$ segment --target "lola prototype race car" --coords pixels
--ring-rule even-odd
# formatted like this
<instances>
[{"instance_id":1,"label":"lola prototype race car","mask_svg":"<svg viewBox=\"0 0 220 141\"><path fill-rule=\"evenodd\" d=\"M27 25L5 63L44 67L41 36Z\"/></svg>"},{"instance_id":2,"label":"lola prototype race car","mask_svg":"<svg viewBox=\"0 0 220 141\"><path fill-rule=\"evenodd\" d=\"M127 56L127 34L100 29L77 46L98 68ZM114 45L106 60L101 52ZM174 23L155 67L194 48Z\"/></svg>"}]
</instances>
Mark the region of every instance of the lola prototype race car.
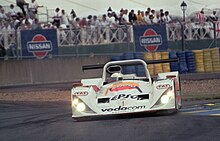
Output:
<instances>
[{"instance_id":1,"label":"lola prototype race car","mask_svg":"<svg viewBox=\"0 0 220 141\"><path fill-rule=\"evenodd\" d=\"M181 107L181 91L180 86L179 73L175 72L159 73L156 79L157 80L153 80L150 75L147 64L164 63L178 61L174 59L172 60L169 59L165 60L145 61L140 59L135 59L131 60L111 61L103 65L95 65L83 66L83 70L94 69L103 69L102 78L82 79L80 83L76 83L71 90L71 97L72 117L77 120L83 117L110 115L119 114L136 113L170 110L178 111ZM133 65L142 66L144 74L139 76L134 73L123 73L124 67L135 66Z\"/></svg>"}]
</instances>

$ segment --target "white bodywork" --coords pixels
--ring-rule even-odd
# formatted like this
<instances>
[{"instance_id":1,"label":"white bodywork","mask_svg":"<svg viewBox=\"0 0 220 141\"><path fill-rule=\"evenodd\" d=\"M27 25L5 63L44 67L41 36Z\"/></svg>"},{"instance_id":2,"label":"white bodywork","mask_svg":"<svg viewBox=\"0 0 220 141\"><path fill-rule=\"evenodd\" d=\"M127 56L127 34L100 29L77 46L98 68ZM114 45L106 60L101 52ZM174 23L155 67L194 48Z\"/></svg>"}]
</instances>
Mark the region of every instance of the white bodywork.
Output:
<instances>
[{"instance_id":1,"label":"white bodywork","mask_svg":"<svg viewBox=\"0 0 220 141\"><path fill-rule=\"evenodd\" d=\"M174 72L162 73L158 74L158 80L152 81L151 77L147 68L147 64L142 60L138 59L133 60L113 61L109 62L104 66L103 70L103 74L102 78L88 79L82 79L80 84L74 86L71 91L72 115L73 118L98 115L104 115L117 114L130 113L151 111L166 110L176 109L177 111L181 106L181 96L179 80L179 76L178 72ZM111 78L108 78L106 71L109 66L120 65L126 65L133 64L135 63L144 65L145 72L145 76L138 77L134 74L122 74L119 72L113 74Z\"/></svg>"}]
</instances>

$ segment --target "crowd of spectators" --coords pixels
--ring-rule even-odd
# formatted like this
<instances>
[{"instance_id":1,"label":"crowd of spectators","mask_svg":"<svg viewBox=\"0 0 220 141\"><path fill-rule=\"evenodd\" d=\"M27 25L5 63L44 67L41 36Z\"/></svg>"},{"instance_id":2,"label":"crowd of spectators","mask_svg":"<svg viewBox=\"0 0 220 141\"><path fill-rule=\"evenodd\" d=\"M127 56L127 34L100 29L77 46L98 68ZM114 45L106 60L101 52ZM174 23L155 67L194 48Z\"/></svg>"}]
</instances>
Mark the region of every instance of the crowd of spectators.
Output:
<instances>
[{"instance_id":1,"label":"crowd of spectators","mask_svg":"<svg viewBox=\"0 0 220 141\"><path fill-rule=\"evenodd\" d=\"M86 17L79 17L73 9L71 11L69 15L64 9L57 8L53 11L53 15L48 15L52 20L46 23L42 23L38 18L38 7L44 7L38 4L36 0L33 0L29 3L25 2L25 0L16 0L16 5L22 10L16 11L15 5L11 4L9 10L8 8L6 13L4 7L0 5L0 31L10 31L12 32L18 29L20 30L25 29L29 29L34 30L39 29L54 28L58 28L62 37L66 37L66 33L62 30L67 28L76 29L80 29L85 28L87 29L86 34L94 34L90 32L98 28L103 28L107 27L116 28L120 27L122 25L148 25L157 24L157 25L169 23L174 23L174 20L170 15L169 11L162 9L156 10L152 8L146 8L146 10L138 10L121 8L120 10L114 10L110 6L106 11L106 12L99 15L89 15ZM206 16L202 9L195 18L197 19L199 23L203 23L207 21L216 21L219 19L216 15L216 11L213 11L212 15ZM99 33L103 33L102 29ZM176 25L174 24L174 29Z\"/></svg>"},{"instance_id":2,"label":"crowd of spectators","mask_svg":"<svg viewBox=\"0 0 220 141\"><path fill-rule=\"evenodd\" d=\"M56 8L52 17L53 21L46 23L42 23L38 20L37 16L38 12L38 8L43 6L39 6L36 0L33 0L29 3L27 3L23 0L16 0L16 5L22 10L18 11L15 10L15 5L11 4L9 9L6 14L4 7L0 6L0 30L9 29L7 30L16 29L29 29L52 28L67 28L71 27L74 28L91 27L95 27L99 26L104 27L108 26L112 27L116 27L119 25L150 24L162 24L166 23L171 22L171 18L168 11L163 12L163 8L156 12L154 9L149 8L145 11L138 10L136 13L133 9L129 12L128 9L124 9L122 8L119 12L113 11L111 7L108 8L107 12L100 15L89 15L86 17L78 17L73 9L69 15L68 15L64 9Z\"/></svg>"},{"instance_id":3,"label":"crowd of spectators","mask_svg":"<svg viewBox=\"0 0 220 141\"><path fill-rule=\"evenodd\" d=\"M146 25L153 24L163 24L172 22L172 19L170 15L169 11L164 11L164 9L156 10L152 8L146 8L146 11L140 10L136 11L132 9L130 10L122 8L120 11L114 11L110 6L106 12L101 15L89 15L86 17L78 17L73 9L69 15L64 9L56 8L52 16L52 21L48 23L43 23L43 24L39 21L37 16L38 12L38 8L43 6L38 5L37 1L33 0L29 3L27 3L23 0L16 0L16 4L21 10L22 12L16 11L13 4L10 5L10 9L9 9L6 14L4 9L0 4L0 29L18 29L16 28L25 29L29 29L52 28L71 28L94 27L105 27L107 26L112 27L116 27L120 25L139 25L148 24ZM203 10L197 14L197 19L202 23L209 19L214 20L218 20L216 15L216 11L213 11L213 14L208 17L204 16Z\"/></svg>"},{"instance_id":4,"label":"crowd of spectators","mask_svg":"<svg viewBox=\"0 0 220 141\"><path fill-rule=\"evenodd\" d=\"M40 7L35 0L32 0L31 3L22 3L21 1L17 0L17 5L21 10L21 12L15 10L15 5L11 4L9 7L8 11L6 13L4 7L0 5L0 30L2 31L7 30L12 31L18 29L36 29L41 28L41 26L38 19L37 18L37 11L38 7Z\"/></svg>"}]
</instances>

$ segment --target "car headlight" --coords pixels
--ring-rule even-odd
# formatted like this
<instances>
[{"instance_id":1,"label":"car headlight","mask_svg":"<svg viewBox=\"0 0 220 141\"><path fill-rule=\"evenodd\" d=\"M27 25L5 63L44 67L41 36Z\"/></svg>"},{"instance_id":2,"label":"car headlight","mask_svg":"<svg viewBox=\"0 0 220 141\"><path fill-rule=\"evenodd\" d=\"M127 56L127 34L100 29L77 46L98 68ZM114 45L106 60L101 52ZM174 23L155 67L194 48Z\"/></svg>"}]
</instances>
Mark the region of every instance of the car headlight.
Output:
<instances>
[{"instance_id":1,"label":"car headlight","mask_svg":"<svg viewBox=\"0 0 220 141\"><path fill-rule=\"evenodd\" d=\"M162 104L166 104L169 103L170 100L174 94L173 90L172 92L172 87L168 88L158 100L155 104L156 105L152 106L152 108L156 108Z\"/></svg>"},{"instance_id":2,"label":"car headlight","mask_svg":"<svg viewBox=\"0 0 220 141\"><path fill-rule=\"evenodd\" d=\"M86 109L86 105L85 104L81 102L82 103L78 103L76 106L76 109L81 112L85 110Z\"/></svg>"},{"instance_id":3,"label":"car headlight","mask_svg":"<svg viewBox=\"0 0 220 141\"><path fill-rule=\"evenodd\" d=\"M73 105L77 105L79 103L79 99L78 98L74 98L72 102Z\"/></svg>"},{"instance_id":4,"label":"car headlight","mask_svg":"<svg viewBox=\"0 0 220 141\"><path fill-rule=\"evenodd\" d=\"M170 90L166 92L166 95L170 97L172 97L174 95L173 91Z\"/></svg>"},{"instance_id":5,"label":"car headlight","mask_svg":"<svg viewBox=\"0 0 220 141\"><path fill-rule=\"evenodd\" d=\"M167 104L169 101L170 97L167 95L163 95L161 98L161 103L163 104Z\"/></svg>"}]
</instances>

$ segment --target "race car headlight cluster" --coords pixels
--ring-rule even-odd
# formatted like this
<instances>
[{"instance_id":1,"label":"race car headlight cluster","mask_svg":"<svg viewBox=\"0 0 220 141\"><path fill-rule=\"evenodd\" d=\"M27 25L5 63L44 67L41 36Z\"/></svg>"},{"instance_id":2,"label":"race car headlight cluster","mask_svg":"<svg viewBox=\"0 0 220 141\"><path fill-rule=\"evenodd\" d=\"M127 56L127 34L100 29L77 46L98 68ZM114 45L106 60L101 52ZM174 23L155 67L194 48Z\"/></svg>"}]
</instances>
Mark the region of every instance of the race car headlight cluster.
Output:
<instances>
[{"instance_id":1,"label":"race car headlight cluster","mask_svg":"<svg viewBox=\"0 0 220 141\"><path fill-rule=\"evenodd\" d=\"M80 98L74 97L73 96L72 104L75 108L76 107L77 110L81 112L84 111L85 111L86 107L86 105L80 100L78 99Z\"/></svg>"},{"instance_id":2,"label":"race car headlight cluster","mask_svg":"<svg viewBox=\"0 0 220 141\"><path fill-rule=\"evenodd\" d=\"M93 113L95 112L89 108L88 105L85 104L81 99L74 95L72 97L72 105L74 108L75 109L80 112Z\"/></svg>"},{"instance_id":3,"label":"race car headlight cluster","mask_svg":"<svg viewBox=\"0 0 220 141\"><path fill-rule=\"evenodd\" d=\"M76 109L81 112L84 111L85 111L86 107L87 106L83 103L81 102L76 105Z\"/></svg>"},{"instance_id":4,"label":"race car headlight cluster","mask_svg":"<svg viewBox=\"0 0 220 141\"><path fill-rule=\"evenodd\" d=\"M78 98L74 98L72 102L73 105L77 105L79 103L79 99Z\"/></svg>"},{"instance_id":5,"label":"race car headlight cluster","mask_svg":"<svg viewBox=\"0 0 220 141\"><path fill-rule=\"evenodd\" d=\"M159 99L153 107L155 108L156 107L162 104L167 104L170 100L171 98L174 94L172 90L172 87L171 87L167 89Z\"/></svg>"},{"instance_id":6,"label":"race car headlight cluster","mask_svg":"<svg viewBox=\"0 0 220 141\"><path fill-rule=\"evenodd\" d=\"M160 100L162 104L167 104L169 101L169 96L167 95L163 95Z\"/></svg>"}]
</instances>

